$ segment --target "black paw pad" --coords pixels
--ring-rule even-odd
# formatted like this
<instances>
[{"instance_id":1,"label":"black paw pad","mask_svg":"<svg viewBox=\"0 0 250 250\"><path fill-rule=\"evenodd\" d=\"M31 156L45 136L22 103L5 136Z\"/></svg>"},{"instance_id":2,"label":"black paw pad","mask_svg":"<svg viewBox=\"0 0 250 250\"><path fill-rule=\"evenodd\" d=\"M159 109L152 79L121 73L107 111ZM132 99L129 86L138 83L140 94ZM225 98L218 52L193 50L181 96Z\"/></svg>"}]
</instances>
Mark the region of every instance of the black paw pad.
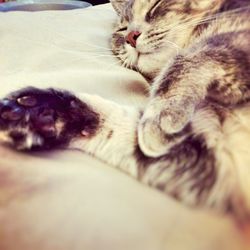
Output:
<instances>
[{"instance_id":1,"label":"black paw pad","mask_svg":"<svg viewBox=\"0 0 250 250\"><path fill-rule=\"evenodd\" d=\"M99 122L98 115L93 111L83 102L69 92L52 89L48 89L26 88L11 94L6 98L0 101L0 132L2 140L3 141L10 143L18 149L38 149L51 148L59 145L66 144L72 139L80 135L83 130L90 134L96 131Z\"/></svg>"},{"instance_id":2,"label":"black paw pad","mask_svg":"<svg viewBox=\"0 0 250 250\"><path fill-rule=\"evenodd\" d=\"M23 108L15 106L15 103L13 101L6 99L5 99L0 102L0 109L1 113L0 115L2 119L12 121L20 120L23 116L24 115L24 111Z\"/></svg>"}]
</instances>

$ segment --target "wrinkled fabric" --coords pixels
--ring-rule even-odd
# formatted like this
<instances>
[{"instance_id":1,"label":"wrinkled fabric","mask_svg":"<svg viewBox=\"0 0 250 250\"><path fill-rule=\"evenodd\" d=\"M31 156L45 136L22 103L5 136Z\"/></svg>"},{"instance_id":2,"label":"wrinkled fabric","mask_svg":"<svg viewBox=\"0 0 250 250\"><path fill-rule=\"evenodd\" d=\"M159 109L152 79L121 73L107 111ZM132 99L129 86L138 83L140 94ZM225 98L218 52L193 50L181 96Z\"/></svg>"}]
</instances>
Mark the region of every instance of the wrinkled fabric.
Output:
<instances>
[{"instance_id":1,"label":"wrinkled fabric","mask_svg":"<svg viewBox=\"0 0 250 250\"><path fill-rule=\"evenodd\" d=\"M124 174L79 151L67 150L27 154L19 153L5 147L0 147L0 249L51 250L84 250L119 250L161 250L165 249L178 250L238 250L247 247L230 220L207 213L186 208L162 194L140 184ZM85 92L102 96L123 104L133 105L137 107L144 105L146 101L145 92L147 86L144 79L137 73L121 67L119 62L111 53L109 43L115 14L108 4L87 9L67 11L23 12L0 13L0 93L1 97L12 91L26 86L53 87L70 90L78 94Z\"/></svg>"}]
</instances>

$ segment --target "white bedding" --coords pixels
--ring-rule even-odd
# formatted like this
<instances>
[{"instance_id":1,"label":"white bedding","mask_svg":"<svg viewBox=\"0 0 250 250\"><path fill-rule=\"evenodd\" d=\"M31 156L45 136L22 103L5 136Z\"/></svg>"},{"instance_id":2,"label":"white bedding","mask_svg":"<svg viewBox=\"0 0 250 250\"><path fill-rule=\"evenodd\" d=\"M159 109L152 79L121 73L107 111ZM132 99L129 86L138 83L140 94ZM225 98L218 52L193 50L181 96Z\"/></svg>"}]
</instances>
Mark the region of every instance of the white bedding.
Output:
<instances>
[{"instance_id":1,"label":"white bedding","mask_svg":"<svg viewBox=\"0 0 250 250\"><path fill-rule=\"evenodd\" d=\"M102 250L213 250L222 249L233 250L248 249L245 243L232 223L226 218L220 218L207 213L188 209L159 193L136 182L129 177L82 153L68 150L29 155L18 153L1 146L0 151L0 250ZM0 13L0 95L3 96L10 91L26 86L51 87L64 88L78 93L86 92L100 95L118 102L136 106L143 105L146 100L145 94L147 86L143 78L135 72L122 68L109 50L109 39L115 14L108 4L82 10L37 12L33 13L21 12Z\"/></svg>"}]
</instances>

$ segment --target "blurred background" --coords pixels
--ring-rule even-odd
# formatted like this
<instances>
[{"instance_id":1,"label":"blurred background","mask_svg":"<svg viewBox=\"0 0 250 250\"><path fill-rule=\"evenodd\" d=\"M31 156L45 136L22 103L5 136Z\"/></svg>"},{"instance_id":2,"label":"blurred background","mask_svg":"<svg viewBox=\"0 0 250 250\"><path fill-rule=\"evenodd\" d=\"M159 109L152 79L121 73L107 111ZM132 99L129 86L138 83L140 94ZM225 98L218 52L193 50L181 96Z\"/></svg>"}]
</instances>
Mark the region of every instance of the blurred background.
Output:
<instances>
[{"instance_id":1,"label":"blurred background","mask_svg":"<svg viewBox=\"0 0 250 250\"><path fill-rule=\"evenodd\" d=\"M109 2L109 0L89 0L85 1L77 0L0 0L0 10L1 12L12 11L33 11L54 10L69 10L73 9L89 7L91 3L91 5L95 5L104 4Z\"/></svg>"},{"instance_id":2,"label":"blurred background","mask_svg":"<svg viewBox=\"0 0 250 250\"><path fill-rule=\"evenodd\" d=\"M102 4L110 2L107 0L87 0L87 2L91 3L93 5ZM0 3L12 1L15 1L13 0L0 0ZM22 0L18 0L18 2L22 2ZM82 0L78 0L80 1Z\"/></svg>"},{"instance_id":3,"label":"blurred background","mask_svg":"<svg viewBox=\"0 0 250 250\"><path fill-rule=\"evenodd\" d=\"M107 0L88 0L90 1L86 1L92 4L93 5L101 4L110 2Z\"/></svg>"}]
</instances>

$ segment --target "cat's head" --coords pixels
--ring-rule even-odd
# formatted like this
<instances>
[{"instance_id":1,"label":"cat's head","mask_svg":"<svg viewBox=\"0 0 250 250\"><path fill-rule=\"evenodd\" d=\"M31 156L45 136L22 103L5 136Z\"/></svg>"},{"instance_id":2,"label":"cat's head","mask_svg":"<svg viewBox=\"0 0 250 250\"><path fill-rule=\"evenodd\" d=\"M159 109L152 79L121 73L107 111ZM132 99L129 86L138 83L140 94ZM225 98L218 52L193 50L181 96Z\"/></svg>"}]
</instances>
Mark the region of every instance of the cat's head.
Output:
<instances>
[{"instance_id":1,"label":"cat's head","mask_svg":"<svg viewBox=\"0 0 250 250\"><path fill-rule=\"evenodd\" d=\"M124 66L134 69L140 72L146 77L151 78L157 75L157 74L168 61L171 61L181 48L187 46L199 22L205 16L217 11L224 0L110 0L119 17L112 38L112 48L115 55L123 62Z\"/></svg>"}]
</instances>

